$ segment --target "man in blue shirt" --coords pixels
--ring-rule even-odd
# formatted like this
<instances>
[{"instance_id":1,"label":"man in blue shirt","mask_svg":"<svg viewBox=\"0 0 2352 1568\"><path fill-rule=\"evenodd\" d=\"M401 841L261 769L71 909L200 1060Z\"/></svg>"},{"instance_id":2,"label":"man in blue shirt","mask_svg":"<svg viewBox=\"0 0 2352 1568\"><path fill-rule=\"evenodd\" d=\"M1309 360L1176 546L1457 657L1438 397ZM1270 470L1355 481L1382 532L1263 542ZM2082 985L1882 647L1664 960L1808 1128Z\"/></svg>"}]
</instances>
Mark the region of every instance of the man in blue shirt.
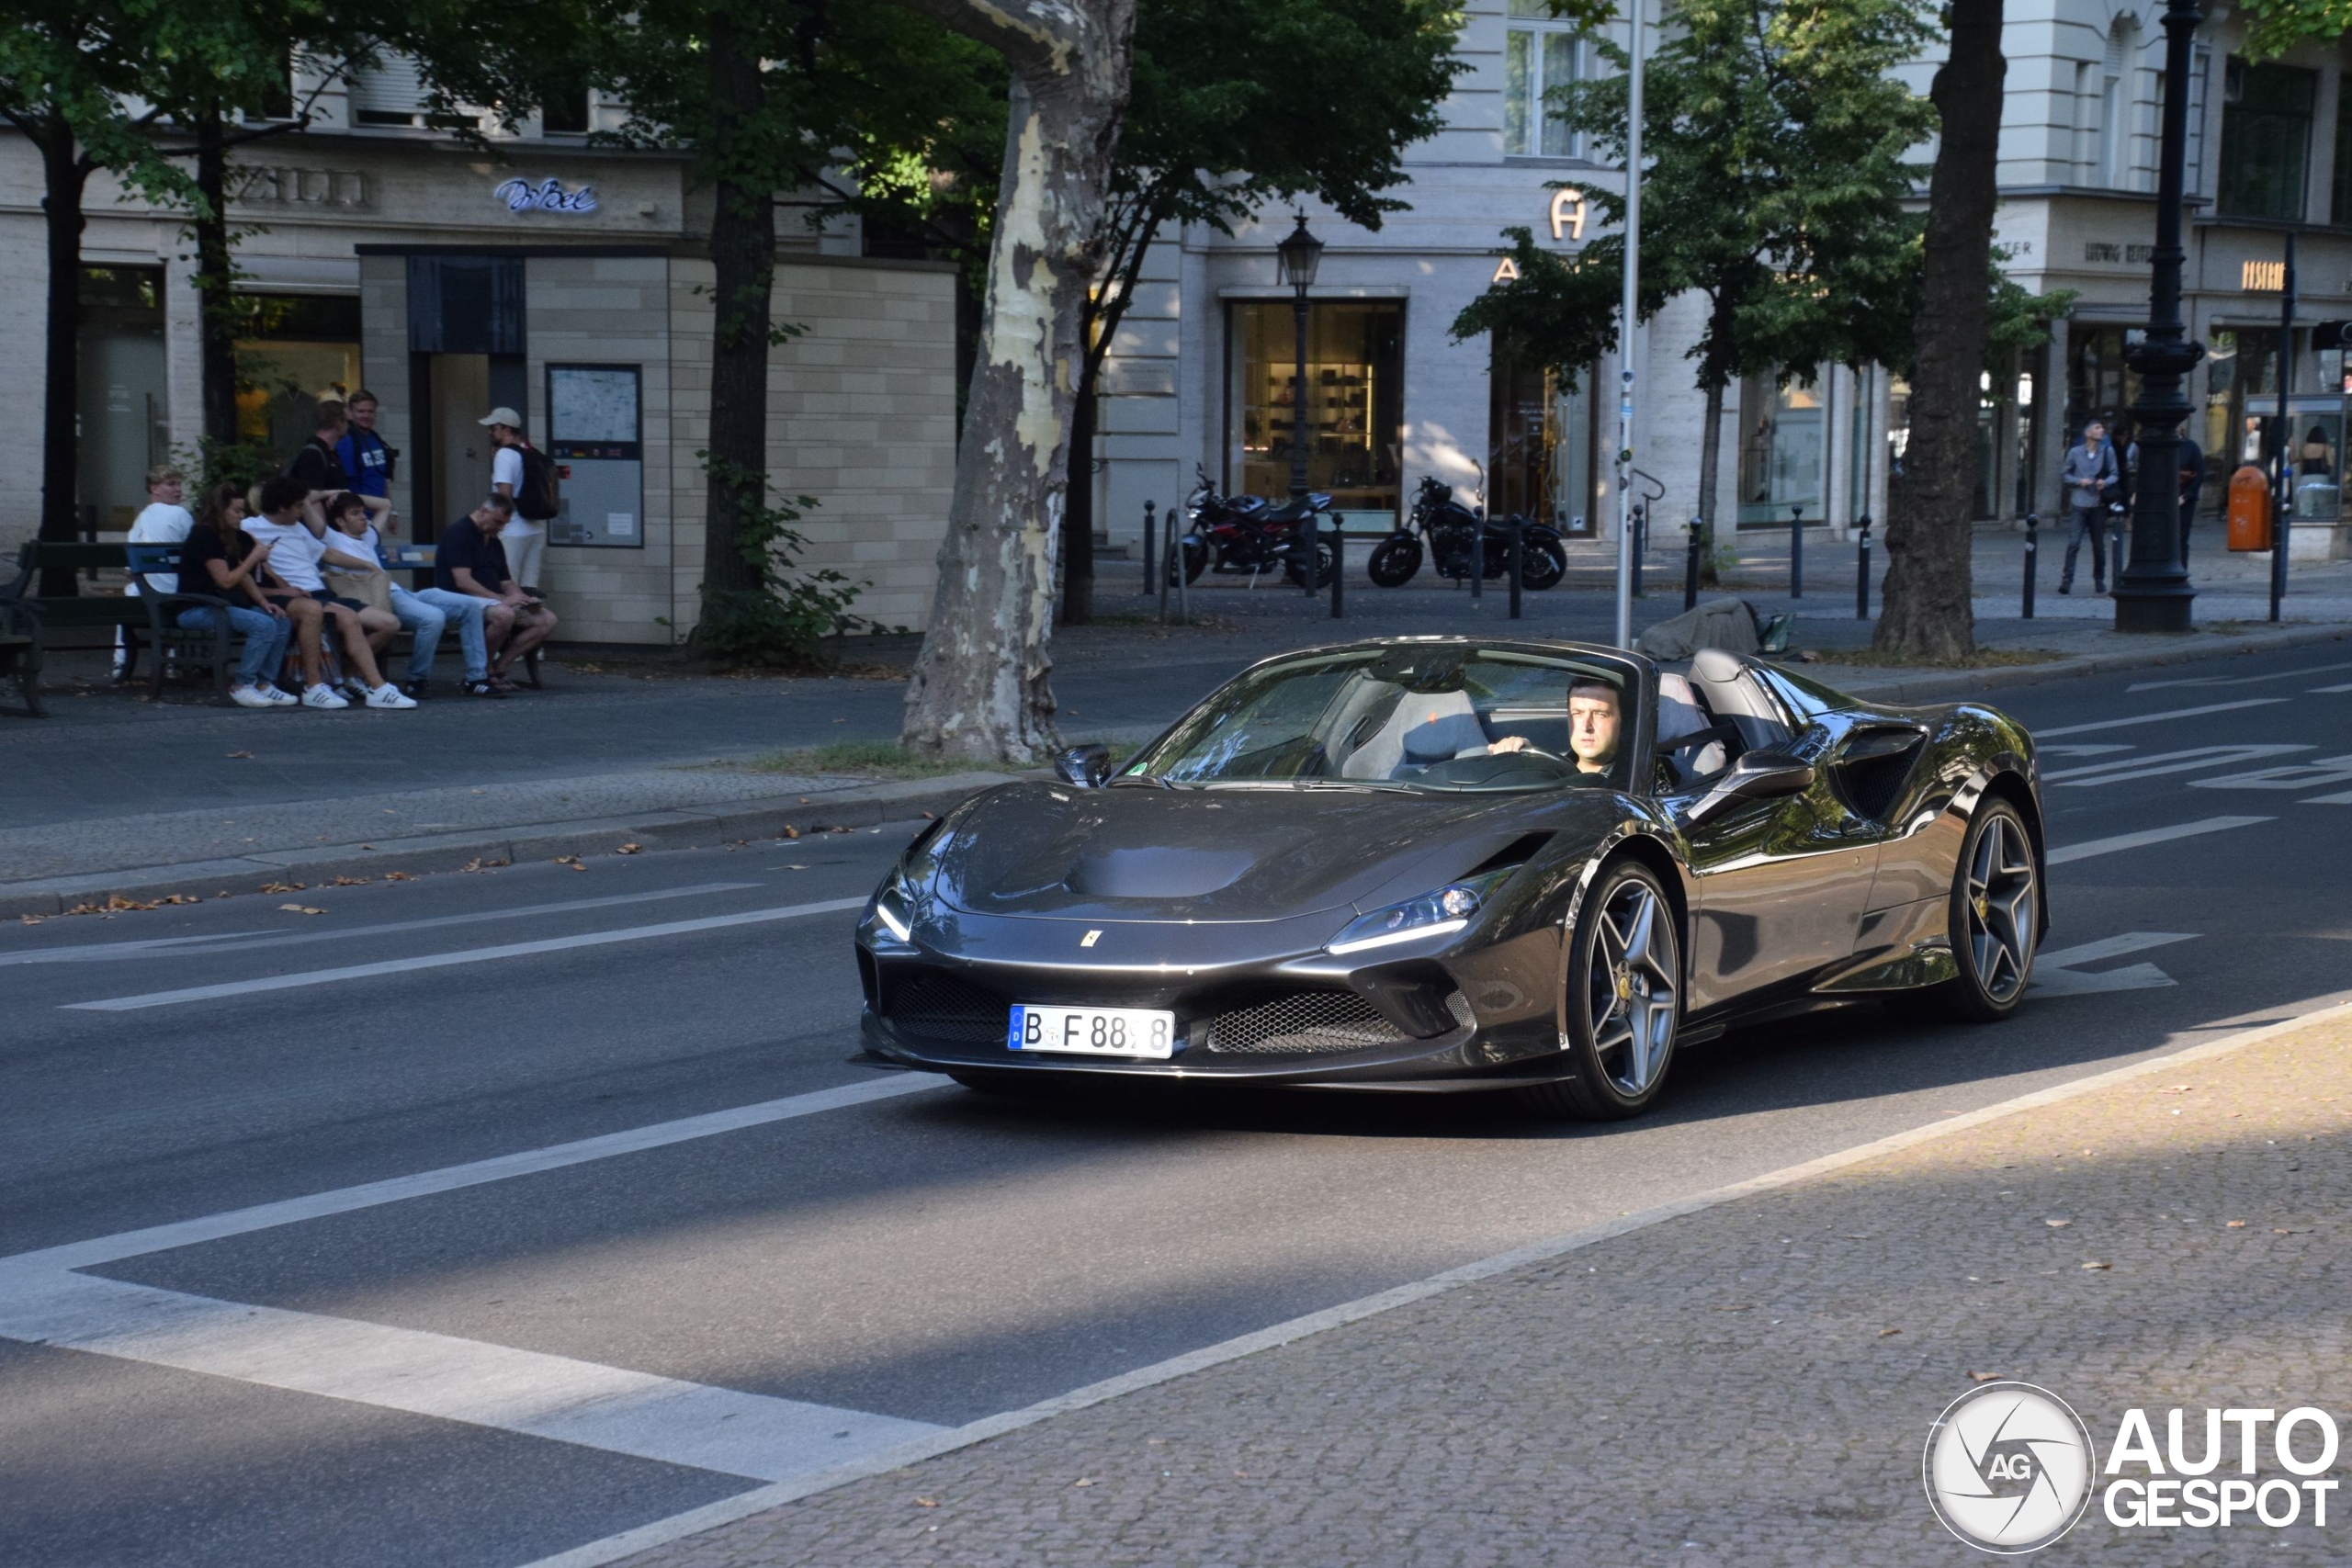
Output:
<instances>
[{"instance_id":1,"label":"man in blue shirt","mask_svg":"<svg viewBox=\"0 0 2352 1568\"><path fill-rule=\"evenodd\" d=\"M347 431L335 445L335 454L350 481L349 490L366 499L371 522L387 538L397 535L396 515L389 502L389 487L394 453L374 431L379 405L376 395L363 387L346 403Z\"/></svg>"}]
</instances>

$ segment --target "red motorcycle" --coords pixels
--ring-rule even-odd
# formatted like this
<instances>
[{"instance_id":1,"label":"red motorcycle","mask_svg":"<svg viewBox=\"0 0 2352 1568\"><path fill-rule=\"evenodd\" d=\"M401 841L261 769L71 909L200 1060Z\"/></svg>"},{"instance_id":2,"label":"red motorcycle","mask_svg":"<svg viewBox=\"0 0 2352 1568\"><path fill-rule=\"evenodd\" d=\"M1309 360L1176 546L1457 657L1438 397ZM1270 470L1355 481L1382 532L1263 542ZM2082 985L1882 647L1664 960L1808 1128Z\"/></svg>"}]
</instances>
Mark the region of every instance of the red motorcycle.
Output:
<instances>
[{"instance_id":1,"label":"red motorcycle","mask_svg":"<svg viewBox=\"0 0 2352 1568\"><path fill-rule=\"evenodd\" d=\"M1168 575L1172 585L1181 558L1185 583L1195 581L1213 564L1217 573L1256 575L1279 568L1295 586L1307 587L1306 554L1300 532L1311 518L1323 520L1314 542L1314 587L1328 587L1336 570L1337 550L1324 528L1337 528L1336 520L1328 519L1332 497L1317 491L1274 506L1258 496L1221 496L1203 470L1185 505L1186 531L1168 554Z\"/></svg>"}]
</instances>

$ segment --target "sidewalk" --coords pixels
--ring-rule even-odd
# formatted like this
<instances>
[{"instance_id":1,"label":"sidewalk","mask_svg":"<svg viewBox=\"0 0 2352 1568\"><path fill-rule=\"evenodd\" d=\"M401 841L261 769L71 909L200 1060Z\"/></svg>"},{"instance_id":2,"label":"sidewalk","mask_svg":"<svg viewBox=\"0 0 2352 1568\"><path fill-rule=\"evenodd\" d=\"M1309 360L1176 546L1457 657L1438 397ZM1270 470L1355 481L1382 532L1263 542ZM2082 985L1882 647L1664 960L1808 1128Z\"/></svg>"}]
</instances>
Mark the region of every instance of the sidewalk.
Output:
<instances>
[{"instance_id":1,"label":"sidewalk","mask_svg":"<svg viewBox=\"0 0 2352 1568\"><path fill-rule=\"evenodd\" d=\"M1879 1154L1595 1239L1568 1238L1554 1255L759 1513L635 1555L575 1554L644 1568L980 1568L983 1564L1551 1568L1577 1563L1713 1565L1976 1562L1928 1511L1920 1461L1931 1420L1974 1382L2006 1377L2049 1388L2082 1415L2103 1458L2126 1408L2147 1407L2162 1444L2165 1409L2204 1407L2352 1406L2352 1282L2344 1243L2352 1221L2352 1018L2334 1019L2189 1060L2148 1064L2006 1114L1996 1107ZM2233 1529L2119 1529L2095 1501L2052 1562L2337 1563L2352 1540L2340 1491L2324 1528L2263 1529L2243 1515ZM2263 1437L2261 1474L2282 1476Z\"/></svg>"},{"instance_id":2,"label":"sidewalk","mask_svg":"<svg viewBox=\"0 0 2352 1568\"><path fill-rule=\"evenodd\" d=\"M695 676L661 658L566 654L549 661L548 690L492 703L445 695L414 713L246 713L176 692L160 705L107 682L104 654L56 655L52 720L0 720L0 916L55 913L95 902L244 891L297 873L321 878L457 869L470 861L720 841L935 810L999 774L873 788L870 779L746 772L740 764L781 750L896 736L915 637L858 638L844 650L851 674L831 678ZM1365 636L1472 631L1607 641L1613 633L1613 594L1566 587L1523 598L1523 620L1509 621L1507 592L1436 585L1430 574L1399 591L1372 589L1353 558L1343 618L1288 586L1205 576L1190 596L1196 625L1162 625L1136 565L1111 561L1096 590L1097 625L1057 631L1052 645L1060 727L1068 739L1142 739L1246 662L1293 648ZM1784 536L1745 536L1725 592L1798 616L1794 648L1818 653L1807 671L1834 685L1897 701L1937 700L2084 672L2352 634L2352 563L2303 571L2286 626L2209 620L2184 638L2130 637L2113 632L2109 600L2045 595L2032 622L1988 592L1978 599L1980 645L2049 656L2008 668L1911 671L1840 663L1839 652L1867 646L1872 626L1855 618L1849 574L1844 597L1787 599ZM2200 615L2246 598L2257 557L2199 562ZM1637 628L1681 612L1680 584L1652 576L1634 609ZM1977 542L1980 589L2015 562L2016 535L1983 529Z\"/></svg>"}]
</instances>

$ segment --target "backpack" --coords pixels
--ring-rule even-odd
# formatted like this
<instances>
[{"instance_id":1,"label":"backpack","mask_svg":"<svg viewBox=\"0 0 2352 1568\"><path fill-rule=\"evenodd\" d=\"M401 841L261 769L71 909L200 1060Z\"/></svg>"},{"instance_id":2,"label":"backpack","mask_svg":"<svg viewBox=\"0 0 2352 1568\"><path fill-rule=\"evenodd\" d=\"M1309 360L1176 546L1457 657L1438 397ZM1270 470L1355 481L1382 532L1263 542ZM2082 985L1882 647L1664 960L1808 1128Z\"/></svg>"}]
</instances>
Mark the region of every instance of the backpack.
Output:
<instances>
[{"instance_id":1,"label":"backpack","mask_svg":"<svg viewBox=\"0 0 2352 1568\"><path fill-rule=\"evenodd\" d=\"M555 465L545 454L533 447L519 447L522 466L522 479L514 498L516 513L527 521L545 521L556 517L560 510L560 499Z\"/></svg>"}]
</instances>

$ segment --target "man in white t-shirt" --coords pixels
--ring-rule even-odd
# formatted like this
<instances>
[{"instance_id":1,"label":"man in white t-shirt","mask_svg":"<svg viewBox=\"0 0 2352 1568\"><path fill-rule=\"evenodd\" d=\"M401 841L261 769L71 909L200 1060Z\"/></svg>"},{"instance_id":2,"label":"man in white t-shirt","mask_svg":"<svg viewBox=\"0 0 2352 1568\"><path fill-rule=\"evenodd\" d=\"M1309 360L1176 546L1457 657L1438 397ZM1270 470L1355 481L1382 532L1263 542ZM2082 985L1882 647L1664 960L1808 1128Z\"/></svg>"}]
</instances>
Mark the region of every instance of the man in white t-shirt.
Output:
<instances>
[{"instance_id":1,"label":"man in white t-shirt","mask_svg":"<svg viewBox=\"0 0 2352 1568\"><path fill-rule=\"evenodd\" d=\"M151 502L137 514L128 534L129 544L183 544L193 526L193 517L184 505L185 477L176 468L158 467L148 471L145 483ZM149 591L161 595L178 592L177 571L140 573L126 587L127 594L138 596L142 580ZM120 678L128 661L124 630L117 626L115 660L116 677Z\"/></svg>"},{"instance_id":2,"label":"man in white t-shirt","mask_svg":"<svg viewBox=\"0 0 2352 1568\"><path fill-rule=\"evenodd\" d=\"M518 502L501 536L514 583L537 593L546 542L542 523L523 516L518 506L524 478L522 416L510 407L500 406L478 423L489 428L495 446L492 476L492 492Z\"/></svg>"},{"instance_id":3,"label":"man in white t-shirt","mask_svg":"<svg viewBox=\"0 0 2352 1568\"><path fill-rule=\"evenodd\" d=\"M260 486L259 513L242 523L243 531L254 539L272 545L266 570L272 581L264 595L288 611L294 623L294 642L305 688L301 700L306 708L338 709L350 705L326 682L322 632L331 625L349 667L362 678L368 708L412 709L416 704L380 676L360 613L366 606L330 594L319 568L327 545L304 521L303 513L310 492L302 480L279 476Z\"/></svg>"}]
</instances>

